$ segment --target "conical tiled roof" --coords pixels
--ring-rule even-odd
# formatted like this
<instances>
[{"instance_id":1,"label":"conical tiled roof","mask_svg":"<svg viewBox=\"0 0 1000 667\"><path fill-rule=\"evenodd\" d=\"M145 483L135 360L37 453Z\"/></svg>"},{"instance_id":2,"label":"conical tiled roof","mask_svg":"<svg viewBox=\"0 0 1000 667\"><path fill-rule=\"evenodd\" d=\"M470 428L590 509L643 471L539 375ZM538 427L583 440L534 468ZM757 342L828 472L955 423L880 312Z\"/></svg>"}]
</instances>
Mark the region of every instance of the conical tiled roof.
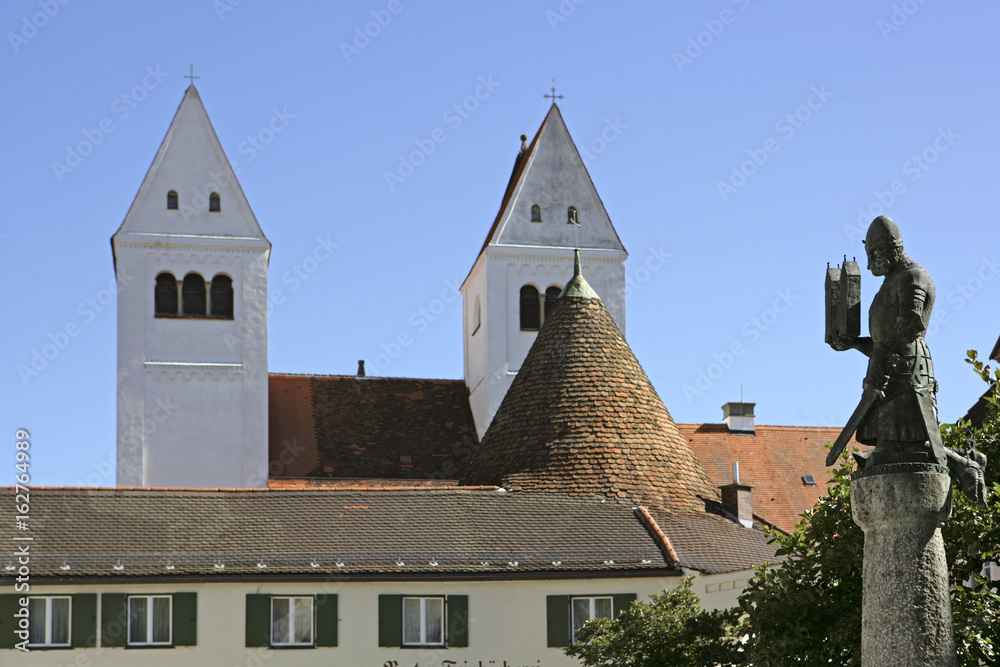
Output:
<instances>
[{"instance_id":1,"label":"conical tiled roof","mask_svg":"<svg viewBox=\"0 0 1000 667\"><path fill-rule=\"evenodd\" d=\"M626 498L633 502L673 512L705 511L705 500L717 501L718 494L687 442L683 437L599 297L584 294L590 288L579 274L573 280L582 283L559 299L556 310L546 321L468 467L464 482L471 484L496 484L512 490L543 491Z\"/></svg>"}]
</instances>

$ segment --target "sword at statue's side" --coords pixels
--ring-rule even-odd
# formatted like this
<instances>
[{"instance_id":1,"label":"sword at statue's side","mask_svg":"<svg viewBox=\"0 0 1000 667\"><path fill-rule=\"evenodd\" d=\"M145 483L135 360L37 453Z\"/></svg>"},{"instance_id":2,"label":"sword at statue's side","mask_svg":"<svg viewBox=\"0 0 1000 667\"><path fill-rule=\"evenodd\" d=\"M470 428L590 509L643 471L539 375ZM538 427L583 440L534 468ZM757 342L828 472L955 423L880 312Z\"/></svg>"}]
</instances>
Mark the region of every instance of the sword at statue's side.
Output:
<instances>
[{"instance_id":1,"label":"sword at statue's side","mask_svg":"<svg viewBox=\"0 0 1000 667\"><path fill-rule=\"evenodd\" d=\"M872 384L866 379L864 383L863 395L858 405L832 447L826 458L826 466L833 466L860 424L863 418L878 399L882 397L889 376L899 360L898 355L892 355L881 386L877 387Z\"/></svg>"}]
</instances>

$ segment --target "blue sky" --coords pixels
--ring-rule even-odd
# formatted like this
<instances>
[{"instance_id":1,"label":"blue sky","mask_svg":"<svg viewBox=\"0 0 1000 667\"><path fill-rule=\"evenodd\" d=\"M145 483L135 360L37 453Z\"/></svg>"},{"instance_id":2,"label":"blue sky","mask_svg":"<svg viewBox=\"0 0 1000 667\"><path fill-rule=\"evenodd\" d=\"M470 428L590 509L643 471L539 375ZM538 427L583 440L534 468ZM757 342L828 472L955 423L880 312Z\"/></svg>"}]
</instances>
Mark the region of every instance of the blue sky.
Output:
<instances>
[{"instance_id":1,"label":"blue sky","mask_svg":"<svg viewBox=\"0 0 1000 667\"><path fill-rule=\"evenodd\" d=\"M984 389L962 361L969 347L988 354L1000 332L996 315L1000 282L995 243L1000 140L997 130L1000 6L991 2L769 2L746 0L699 2L516 1L488 3L396 0L269 3L257 0L151 2L7 1L0 8L0 63L3 73L0 269L8 315L0 337L0 437L13 444L16 427L32 431L33 481L40 484L112 483L115 436L116 322L110 237L120 225L183 95L192 62L203 102L272 248L270 282L287 296L270 317L269 369L276 372L351 374L362 357L378 375L461 378L461 307L454 302L431 322L419 313L466 276L500 203L522 132L533 136L544 116L554 75L563 115L627 250L629 342L676 422L719 422L724 401L756 401L758 424L843 425L859 399L866 360L858 353L835 353L823 344L823 282L826 263L864 254L860 240L871 218L884 211L900 224L908 253L931 272L939 295L929 340L941 389L938 406L945 422L959 418ZM379 371L375 356L403 331L416 341ZM35 376L21 371L52 340L65 343ZM301 271L319 243L339 244L331 259ZM880 282L866 272L861 289L865 310ZM411 171L399 164L422 145L426 154Z\"/></svg>"}]
</instances>

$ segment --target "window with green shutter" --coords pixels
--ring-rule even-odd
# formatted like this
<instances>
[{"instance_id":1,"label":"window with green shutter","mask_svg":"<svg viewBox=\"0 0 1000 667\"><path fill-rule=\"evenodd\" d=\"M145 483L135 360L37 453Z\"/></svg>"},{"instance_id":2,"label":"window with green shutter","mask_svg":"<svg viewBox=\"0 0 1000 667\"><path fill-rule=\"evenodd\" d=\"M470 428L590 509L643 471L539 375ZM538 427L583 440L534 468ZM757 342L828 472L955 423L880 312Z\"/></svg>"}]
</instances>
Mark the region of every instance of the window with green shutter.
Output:
<instances>
[{"instance_id":1,"label":"window with green shutter","mask_svg":"<svg viewBox=\"0 0 1000 667\"><path fill-rule=\"evenodd\" d=\"M551 595L546 597L547 611L547 647L565 647L571 644L570 624L570 596L564 595Z\"/></svg>"},{"instance_id":2,"label":"window with green shutter","mask_svg":"<svg viewBox=\"0 0 1000 667\"><path fill-rule=\"evenodd\" d=\"M247 594L245 606L245 647L291 648L334 647L338 646L338 626L339 622L338 599L337 594L317 594L313 596L297 596L262 594ZM308 611L309 619L303 615Z\"/></svg>"},{"instance_id":3,"label":"window with green shutter","mask_svg":"<svg viewBox=\"0 0 1000 667\"><path fill-rule=\"evenodd\" d=\"M191 592L173 594L172 616L173 630L173 646L195 646L197 642L197 594Z\"/></svg>"},{"instance_id":4,"label":"window with green shutter","mask_svg":"<svg viewBox=\"0 0 1000 667\"><path fill-rule=\"evenodd\" d=\"M270 634L271 622L270 613L271 603L269 594L246 594L246 616L245 623L246 631L245 646L250 647L270 647Z\"/></svg>"},{"instance_id":5,"label":"window with green shutter","mask_svg":"<svg viewBox=\"0 0 1000 667\"><path fill-rule=\"evenodd\" d=\"M18 628L18 623L15 615L21 609L19 599L24 595L12 594L2 594L0 597L0 649L13 649L21 639L15 632Z\"/></svg>"},{"instance_id":6,"label":"window with green shutter","mask_svg":"<svg viewBox=\"0 0 1000 667\"><path fill-rule=\"evenodd\" d=\"M338 625L339 621L338 604L338 596L334 594L317 594L315 598L316 618L316 630L315 645L319 647L336 647L338 643Z\"/></svg>"},{"instance_id":7,"label":"window with green shutter","mask_svg":"<svg viewBox=\"0 0 1000 667\"><path fill-rule=\"evenodd\" d=\"M71 618L71 643L74 648L96 647L97 631L97 595L93 593L84 593L72 595Z\"/></svg>"},{"instance_id":8,"label":"window with green shutter","mask_svg":"<svg viewBox=\"0 0 1000 667\"><path fill-rule=\"evenodd\" d=\"M101 647L124 647L126 642L126 636L128 625L127 596L123 593L102 593L101 598Z\"/></svg>"},{"instance_id":9,"label":"window with green shutter","mask_svg":"<svg viewBox=\"0 0 1000 667\"><path fill-rule=\"evenodd\" d=\"M426 646L469 647L469 616L467 595L431 596L409 596L385 594L378 596L378 645L383 647ZM440 623L439 611L443 606L444 628ZM443 632L443 637L438 633L439 629Z\"/></svg>"},{"instance_id":10,"label":"window with green shutter","mask_svg":"<svg viewBox=\"0 0 1000 667\"><path fill-rule=\"evenodd\" d=\"M638 597L635 593L597 596L579 596L557 595L547 596L546 602L547 638L547 647L569 647L574 641L576 631L587 621L596 618L617 616L631 605Z\"/></svg>"},{"instance_id":11,"label":"window with green shutter","mask_svg":"<svg viewBox=\"0 0 1000 667\"><path fill-rule=\"evenodd\" d=\"M468 595L450 595L446 597L447 619L447 647L469 647L469 626Z\"/></svg>"},{"instance_id":12,"label":"window with green shutter","mask_svg":"<svg viewBox=\"0 0 1000 667\"><path fill-rule=\"evenodd\" d=\"M402 625L403 621L402 612L402 595L379 595L378 604L378 629L379 647L397 647L402 646Z\"/></svg>"}]
</instances>

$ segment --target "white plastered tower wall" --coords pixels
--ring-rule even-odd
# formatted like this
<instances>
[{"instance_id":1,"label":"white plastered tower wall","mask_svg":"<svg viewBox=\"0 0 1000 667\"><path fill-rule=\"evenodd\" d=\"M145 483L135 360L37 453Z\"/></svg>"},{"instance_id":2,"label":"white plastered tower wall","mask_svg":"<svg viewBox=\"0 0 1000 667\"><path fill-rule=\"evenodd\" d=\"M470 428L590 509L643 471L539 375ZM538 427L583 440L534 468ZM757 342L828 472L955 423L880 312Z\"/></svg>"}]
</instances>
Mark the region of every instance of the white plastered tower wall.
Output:
<instances>
[{"instance_id":1,"label":"white plastered tower wall","mask_svg":"<svg viewBox=\"0 0 1000 667\"><path fill-rule=\"evenodd\" d=\"M573 274L573 248L579 244L585 278L599 295L624 336L626 330L625 267L626 253L557 107L554 103L530 145L522 148L500 210L484 246L462 287L464 319L464 373L478 435L482 438L536 336L536 332L520 330L520 288L531 284L543 295L548 287L563 287ZM579 227L568 223L570 206L575 208ZM532 206L539 206L542 222L532 222Z\"/></svg>"},{"instance_id":2,"label":"white plastered tower wall","mask_svg":"<svg viewBox=\"0 0 1000 667\"><path fill-rule=\"evenodd\" d=\"M270 248L238 183L194 86L189 87L123 224L112 239L116 274L121 288L118 299L117 480L118 486L266 487L268 474L267 272ZM197 273L207 282L220 275L232 279L233 317L160 317L154 312L154 290L158 274L169 271L180 282L190 273ZM220 211L208 211L211 193L219 194ZM169 191L178 193L178 208L168 209L167 200Z\"/></svg>"}]
</instances>

